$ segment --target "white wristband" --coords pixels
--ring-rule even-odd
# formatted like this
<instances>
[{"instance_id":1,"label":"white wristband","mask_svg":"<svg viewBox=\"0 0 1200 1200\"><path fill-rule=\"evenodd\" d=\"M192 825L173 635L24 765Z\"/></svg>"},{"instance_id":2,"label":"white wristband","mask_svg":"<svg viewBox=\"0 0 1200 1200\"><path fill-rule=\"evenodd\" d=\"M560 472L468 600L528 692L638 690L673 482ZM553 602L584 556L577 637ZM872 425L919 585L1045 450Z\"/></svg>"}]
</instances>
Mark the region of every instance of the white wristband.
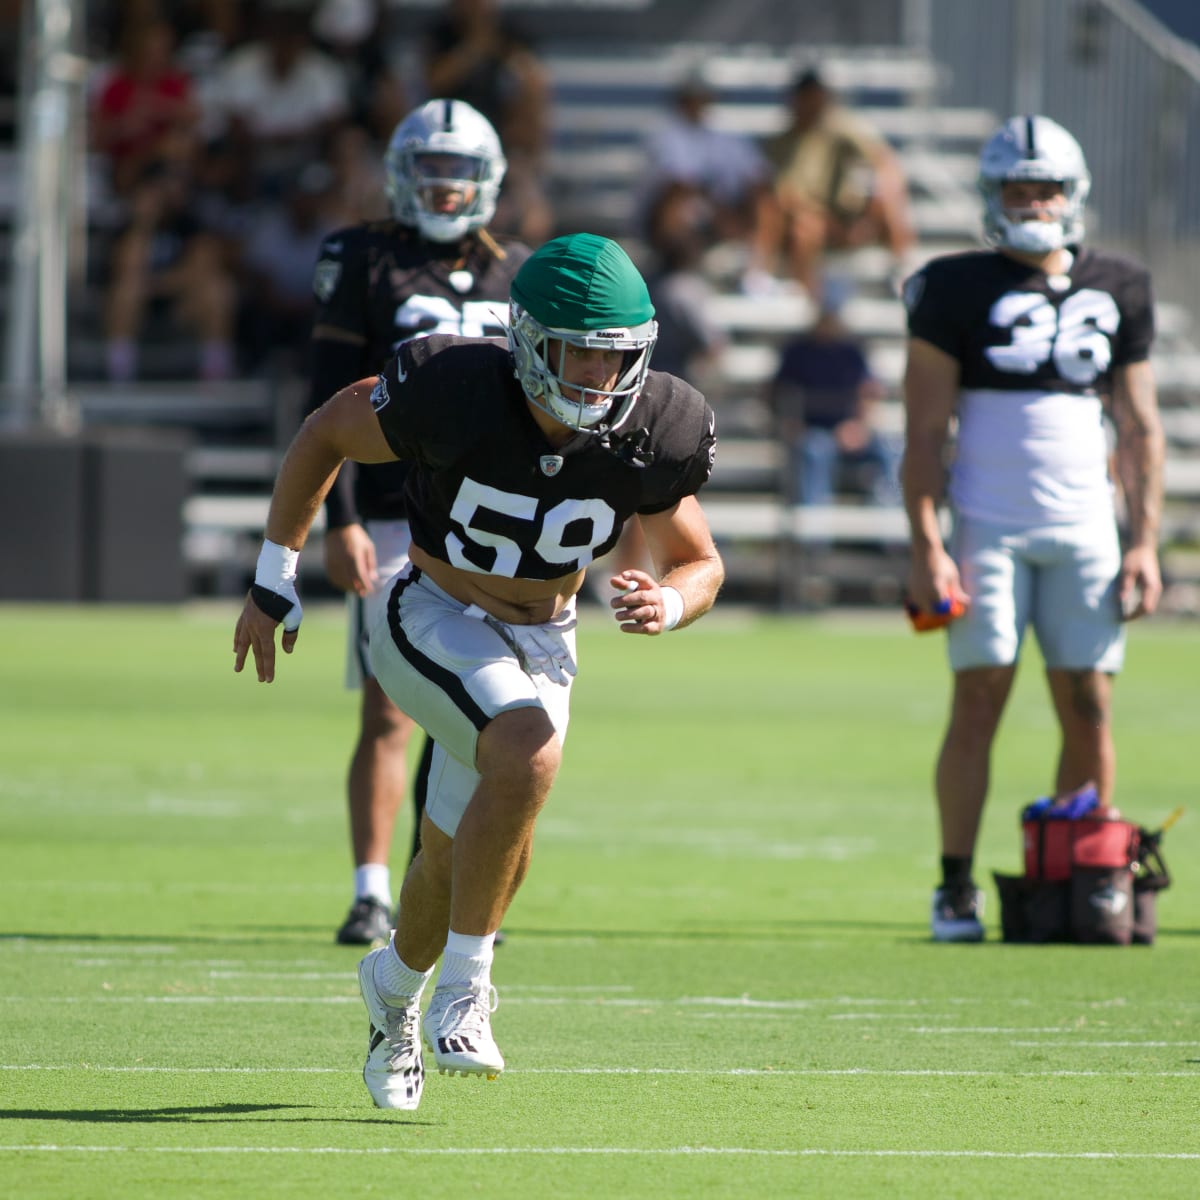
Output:
<instances>
[{"instance_id":1,"label":"white wristband","mask_svg":"<svg viewBox=\"0 0 1200 1200\"><path fill-rule=\"evenodd\" d=\"M278 593L288 584L296 581L299 552L265 539L257 561L255 580L257 585Z\"/></svg>"},{"instance_id":2,"label":"white wristband","mask_svg":"<svg viewBox=\"0 0 1200 1200\"><path fill-rule=\"evenodd\" d=\"M684 610L684 602L681 594L676 588L669 586L664 586L660 588L663 604L663 630L670 630L676 627L683 616Z\"/></svg>"}]
</instances>

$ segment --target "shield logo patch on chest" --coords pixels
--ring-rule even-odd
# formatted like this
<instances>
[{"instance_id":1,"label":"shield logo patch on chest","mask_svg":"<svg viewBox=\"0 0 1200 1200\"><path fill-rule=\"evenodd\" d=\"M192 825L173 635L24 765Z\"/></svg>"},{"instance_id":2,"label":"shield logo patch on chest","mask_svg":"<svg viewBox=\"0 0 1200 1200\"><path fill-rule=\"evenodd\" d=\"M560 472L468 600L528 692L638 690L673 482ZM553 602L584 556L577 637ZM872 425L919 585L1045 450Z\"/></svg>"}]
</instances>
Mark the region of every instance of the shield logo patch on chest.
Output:
<instances>
[{"instance_id":1,"label":"shield logo patch on chest","mask_svg":"<svg viewBox=\"0 0 1200 1200\"><path fill-rule=\"evenodd\" d=\"M560 472L565 461L561 455L542 455L539 460L539 465L543 474L548 477L554 477Z\"/></svg>"},{"instance_id":2,"label":"shield logo patch on chest","mask_svg":"<svg viewBox=\"0 0 1200 1200\"><path fill-rule=\"evenodd\" d=\"M313 288L314 294L322 303L326 303L334 293L341 274L341 264L335 260L323 259L317 263L314 271Z\"/></svg>"}]
</instances>

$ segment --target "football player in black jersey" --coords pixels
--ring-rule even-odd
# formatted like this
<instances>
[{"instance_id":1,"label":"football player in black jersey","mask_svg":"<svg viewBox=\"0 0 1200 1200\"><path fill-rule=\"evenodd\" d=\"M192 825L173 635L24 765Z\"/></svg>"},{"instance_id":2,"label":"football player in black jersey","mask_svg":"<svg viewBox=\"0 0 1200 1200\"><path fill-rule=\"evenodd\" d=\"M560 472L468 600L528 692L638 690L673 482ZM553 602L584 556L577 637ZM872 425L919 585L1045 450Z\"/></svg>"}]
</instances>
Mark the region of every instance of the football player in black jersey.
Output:
<instances>
[{"instance_id":1,"label":"football player in black jersey","mask_svg":"<svg viewBox=\"0 0 1200 1200\"><path fill-rule=\"evenodd\" d=\"M492 124L462 101L434 99L419 106L397 126L384 159L391 218L335 231L324 241L314 273L316 308L313 330L310 412L345 385L381 370L402 340L434 333L503 337L510 283L530 250L521 243L488 233L506 164ZM329 580L348 594L347 686L362 689L359 731L348 775L350 834L355 867L352 908L336 935L339 943L370 944L387 938L391 927L392 893L388 863L394 827L406 784L406 749L415 725L382 691L367 663L367 633L382 603L384 584L406 564L410 537L404 495L404 463L345 466L326 501L325 567ZM414 855L419 842L423 792L430 750L427 744L414 795Z\"/></svg>"},{"instance_id":2,"label":"football player in black jersey","mask_svg":"<svg viewBox=\"0 0 1200 1200\"><path fill-rule=\"evenodd\" d=\"M284 652L294 649L301 612L295 589L296 560L315 514L342 461L406 461L412 562L390 585L385 612L371 632L370 651L375 676L396 705L414 717L435 742L419 852L402 886L393 940L364 957L358 973L372 1028L364 1079L376 1106L414 1110L423 1088L422 1031L441 1072L497 1075L505 1065L490 1030L495 994L490 982L493 936L529 866L534 824L560 766L575 659L575 601L589 563L612 548L625 522L638 519L658 571L625 568L610 577L614 615L625 633L652 636L691 623L712 607L724 570L696 494L711 473L715 448L714 415L697 390L673 376L647 371L657 329L645 282L617 243L588 233L555 238L527 259L512 284L507 342L436 336L406 341L383 373L343 389L309 418L289 449L277 479L255 582L234 632L235 671L252 651L260 682L275 677L275 628L282 621ZM418 1001L440 955L443 965L423 1023Z\"/></svg>"},{"instance_id":3,"label":"football player in black jersey","mask_svg":"<svg viewBox=\"0 0 1200 1200\"><path fill-rule=\"evenodd\" d=\"M901 480L912 534L909 602L930 613L960 601L966 612L947 626L949 660L955 676L951 711L935 774L942 849L942 880L933 897L931 930L938 941L979 941L984 935L981 892L972 879L972 860L987 791L991 746L1013 682L1024 633L1031 625L1040 646L1062 741L1053 786L1059 796L1093 783L1101 806L1111 804L1116 761L1111 728L1111 685L1124 657L1124 621L1154 612L1162 591L1157 545L1162 493L1163 439L1149 354L1155 329L1148 272L1132 262L1082 246L1083 215L1090 179L1082 151L1072 134L1042 115L1007 120L982 149L979 177L986 237L993 249L933 259L904 286L910 336L904 385L908 439ZM1115 465L1125 507L1125 547L1118 535L1104 413L1116 431ZM945 490L953 517L953 539L944 545L937 508ZM951 424L956 421L953 462L945 468Z\"/></svg>"}]
</instances>

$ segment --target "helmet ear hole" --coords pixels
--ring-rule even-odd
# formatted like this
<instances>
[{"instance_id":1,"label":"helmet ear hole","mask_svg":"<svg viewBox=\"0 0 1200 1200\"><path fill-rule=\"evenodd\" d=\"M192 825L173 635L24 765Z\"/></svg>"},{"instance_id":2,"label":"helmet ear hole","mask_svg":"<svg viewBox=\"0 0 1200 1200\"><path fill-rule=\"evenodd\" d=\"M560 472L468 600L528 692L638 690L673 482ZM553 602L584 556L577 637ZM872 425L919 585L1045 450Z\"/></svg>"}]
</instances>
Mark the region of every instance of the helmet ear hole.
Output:
<instances>
[{"instance_id":1,"label":"helmet ear hole","mask_svg":"<svg viewBox=\"0 0 1200 1200\"><path fill-rule=\"evenodd\" d=\"M518 340L515 344L514 351L514 366L517 377L523 381L530 380L529 388L540 392L542 384L532 378L531 369L534 357L528 345L523 341Z\"/></svg>"},{"instance_id":2,"label":"helmet ear hole","mask_svg":"<svg viewBox=\"0 0 1200 1200\"><path fill-rule=\"evenodd\" d=\"M508 345L513 358L515 376L521 384L525 393L532 401L545 394L545 367L539 355L540 329L530 316L514 303L510 303L508 331Z\"/></svg>"}]
</instances>

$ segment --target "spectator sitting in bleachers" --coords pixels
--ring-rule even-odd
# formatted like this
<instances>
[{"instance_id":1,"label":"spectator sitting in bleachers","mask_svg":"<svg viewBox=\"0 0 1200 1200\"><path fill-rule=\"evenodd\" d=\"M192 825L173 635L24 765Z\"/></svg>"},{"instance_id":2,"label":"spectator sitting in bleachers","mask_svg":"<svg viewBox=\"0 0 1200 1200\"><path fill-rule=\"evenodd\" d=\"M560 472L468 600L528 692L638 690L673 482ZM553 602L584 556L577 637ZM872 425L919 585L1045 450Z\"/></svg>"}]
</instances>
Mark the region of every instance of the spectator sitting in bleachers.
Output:
<instances>
[{"instance_id":1,"label":"spectator sitting in bleachers","mask_svg":"<svg viewBox=\"0 0 1200 1200\"><path fill-rule=\"evenodd\" d=\"M346 123L333 130L324 156L334 175L331 199L335 225L354 225L365 221L386 219L389 211L385 191L385 177L381 162L382 156L371 140L368 131L359 124Z\"/></svg>"},{"instance_id":2,"label":"spectator sitting in bleachers","mask_svg":"<svg viewBox=\"0 0 1200 1200\"><path fill-rule=\"evenodd\" d=\"M312 162L285 186L283 203L262 208L246 240L242 261L243 271L239 340L243 353L243 368L250 374L273 371L292 376L302 374L306 366L314 308L313 268L325 237L338 223L333 205L335 174L325 162Z\"/></svg>"},{"instance_id":3,"label":"spectator sitting in bleachers","mask_svg":"<svg viewBox=\"0 0 1200 1200\"><path fill-rule=\"evenodd\" d=\"M138 376L138 342L150 304L166 305L172 315L200 339L198 373L205 379L229 378L233 370L232 337L236 292L220 239L201 222L194 209L194 146L189 136L176 132L169 143L163 143L159 157L142 174L130 195L128 221L115 236L108 264L108 281L105 301L107 377L114 381L127 381Z\"/></svg>"},{"instance_id":4,"label":"spectator sitting in bleachers","mask_svg":"<svg viewBox=\"0 0 1200 1200\"><path fill-rule=\"evenodd\" d=\"M261 13L257 37L232 50L217 69L211 98L217 122L224 122L225 134L242 153L244 162L253 170L258 188L265 196L277 196L284 180L290 178L307 163L317 159L329 132L349 114L349 90L341 65L317 49L310 30L310 11L276 0L271 0Z\"/></svg>"},{"instance_id":5,"label":"spectator sitting in bleachers","mask_svg":"<svg viewBox=\"0 0 1200 1200\"><path fill-rule=\"evenodd\" d=\"M312 27L318 48L340 65L347 80L350 125L362 130L379 146L385 145L392 131L411 107L405 86L389 62L383 32L381 0L322 0L314 13Z\"/></svg>"},{"instance_id":6,"label":"spectator sitting in bleachers","mask_svg":"<svg viewBox=\"0 0 1200 1200\"><path fill-rule=\"evenodd\" d=\"M653 265L646 278L658 326L653 362L654 369L674 374L699 388L727 343L725 331L712 320L711 311L715 288L701 268L706 236L707 204L692 188L682 184L669 184L659 195L649 217L649 239Z\"/></svg>"},{"instance_id":7,"label":"spectator sitting in bleachers","mask_svg":"<svg viewBox=\"0 0 1200 1200\"><path fill-rule=\"evenodd\" d=\"M710 243L735 248L741 285L748 292L774 291L760 248L770 244L778 220L771 190L771 166L751 138L716 128L709 118L714 95L700 70L690 71L676 87L667 121L648 137L644 145L645 170L638 204L646 227L660 197L670 188L688 187L707 206Z\"/></svg>"},{"instance_id":8,"label":"spectator sitting in bleachers","mask_svg":"<svg viewBox=\"0 0 1200 1200\"><path fill-rule=\"evenodd\" d=\"M191 208L200 224L220 241L226 266L235 274L239 271L242 253L262 203L253 173L247 161L245 148L234 144L231 139L222 136L199 147L194 163Z\"/></svg>"},{"instance_id":9,"label":"spectator sitting in bleachers","mask_svg":"<svg viewBox=\"0 0 1200 1200\"><path fill-rule=\"evenodd\" d=\"M907 184L897 157L882 135L838 100L815 70L807 70L794 83L789 94L791 119L786 131L764 142L763 148L774 169L775 194L781 211L781 252L786 271L818 301L824 252L883 244L893 256L893 283L902 278L915 240L909 209Z\"/></svg>"},{"instance_id":10,"label":"spectator sitting in bleachers","mask_svg":"<svg viewBox=\"0 0 1200 1200\"><path fill-rule=\"evenodd\" d=\"M787 452L788 470L785 489L789 503L821 505L833 503L839 491L860 490L875 504L893 505L899 502L898 471L901 448L872 424L872 410L885 393L882 384L873 376L859 340L849 331L840 313L850 290L841 281L826 280L822 289L823 303L812 327L783 346L768 398ZM839 487L839 475L846 468L866 476L856 487Z\"/></svg>"},{"instance_id":11,"label":"spectator sitting in bleachers","mask_svg":"<svg viewBox=\"0 0 1200 1200\"><path fill-rule=\"evenodd\" d=\"M154 168L164 154L164 145L178 132L192 133L198 125L200 114L189 75L174 63L176 36L171 23L158 19L143 23L131 21L121 36L119 58L106 73L91 106L92 144L106 160L109 185L115 195L128 199L148 169Z\"/></svg>"},{"instance_id":12,"label":"spectator sitting in bleachers","mask_svg":"<svg viewBox=\"0 0 1200 1200\"><path fill-rule=\"evenodd\" d=\"M538 246L553 234L554 216L543 185L550 131L550 92L547 74L529 34L498 9L497 0L446 0L443 10L426 31L424 41L424 84L428 96L464 100L488 119L499 135L508 165L491 229L516 236L530 246Z\"/></svg>"}]
</instances>

